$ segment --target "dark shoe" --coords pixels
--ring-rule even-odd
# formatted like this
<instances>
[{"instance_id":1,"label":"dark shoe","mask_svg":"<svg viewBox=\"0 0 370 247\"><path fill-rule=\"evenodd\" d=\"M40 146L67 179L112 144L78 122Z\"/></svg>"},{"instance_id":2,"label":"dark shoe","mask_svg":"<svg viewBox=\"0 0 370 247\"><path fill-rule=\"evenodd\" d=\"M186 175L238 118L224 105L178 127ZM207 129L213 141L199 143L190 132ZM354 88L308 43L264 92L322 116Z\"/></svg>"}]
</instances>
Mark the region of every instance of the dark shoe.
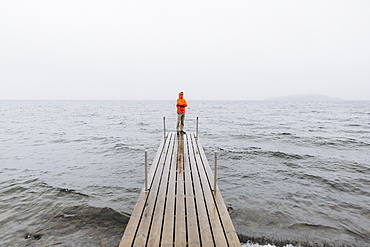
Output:
<instances>
[{"instance_id":1,"label":"dark shoe","mask_svg":"<svg viewBox=\"0 0 370 247\"><path fill-rule=\"evenodd\" d=\"M186 132L182 130L181 132L182 134L186 134Z\"/></svg>"}]
</instances>

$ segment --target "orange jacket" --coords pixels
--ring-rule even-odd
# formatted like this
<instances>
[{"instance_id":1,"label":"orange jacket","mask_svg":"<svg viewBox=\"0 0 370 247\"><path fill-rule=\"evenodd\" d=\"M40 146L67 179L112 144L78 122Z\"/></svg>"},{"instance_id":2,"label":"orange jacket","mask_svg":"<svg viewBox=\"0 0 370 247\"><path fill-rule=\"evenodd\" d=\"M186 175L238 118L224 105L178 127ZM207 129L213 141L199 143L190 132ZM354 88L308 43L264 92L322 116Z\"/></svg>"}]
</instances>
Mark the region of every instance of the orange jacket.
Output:
<instances>
[{"instance_id":1,"label":"orange jacket","mask_svg":"<svg viewBox=\"0 0 370 247\"><path fill-rule=\"evenodd\" d=\"M181 91L178 95L177 103L176 105L177 109L177 113L185 113L185 107L187 107L187 103L185 99L184 100L182 94L181 96Z\"/></svg>"}]
</instances>

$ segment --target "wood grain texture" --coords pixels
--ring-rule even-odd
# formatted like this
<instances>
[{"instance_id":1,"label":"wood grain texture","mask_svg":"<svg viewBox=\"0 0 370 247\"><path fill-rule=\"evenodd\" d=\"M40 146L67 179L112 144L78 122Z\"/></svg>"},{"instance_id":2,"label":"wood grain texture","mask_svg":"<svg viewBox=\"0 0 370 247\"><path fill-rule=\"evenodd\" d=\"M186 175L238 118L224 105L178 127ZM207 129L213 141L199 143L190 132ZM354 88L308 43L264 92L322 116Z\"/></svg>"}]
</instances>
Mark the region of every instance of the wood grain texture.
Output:
<instances>
[{"instance_id":1,"label":"wood grain texture","mask_svg":"<svg viewBox=\"0 0 370 247\"><path fill-rule=\"evenodd\" d=\"M218 187L216 186L217 194L213 190L213 174L202 148L194 133L179 135L175 133L167 133L167 138L162 141L154 158L149 174L149 192L142 190L131 216L120 243L119 247L141 246L237 246L241 245Z\"/></svg>"}]
</instances>

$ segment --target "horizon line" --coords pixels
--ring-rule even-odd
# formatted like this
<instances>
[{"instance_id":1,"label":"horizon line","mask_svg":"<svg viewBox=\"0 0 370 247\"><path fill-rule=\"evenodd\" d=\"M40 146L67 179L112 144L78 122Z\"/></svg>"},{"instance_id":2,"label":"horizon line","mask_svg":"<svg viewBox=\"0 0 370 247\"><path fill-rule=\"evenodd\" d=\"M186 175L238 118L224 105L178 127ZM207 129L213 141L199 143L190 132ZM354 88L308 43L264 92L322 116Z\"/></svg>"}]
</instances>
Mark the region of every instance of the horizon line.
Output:
<instances>
[{"instance_id":1,"label":"horizon line","mask_svg":"<svg viewBox=\"0 0 370 247\"><path fill-rule=\"evenodd\" d=\"M331 102L352 101L370 101L370 99L352 99L330 100L300 100L288 99L284 100L280 99L272 99L268 98L264 99L189 99L188 97L187 101L191 100L192 101L270 101L277 102L275 101L284 102ZM177 99L175 98L171 99L0 99L0 101L172 101Z\"/></svg>"}]
</instances>

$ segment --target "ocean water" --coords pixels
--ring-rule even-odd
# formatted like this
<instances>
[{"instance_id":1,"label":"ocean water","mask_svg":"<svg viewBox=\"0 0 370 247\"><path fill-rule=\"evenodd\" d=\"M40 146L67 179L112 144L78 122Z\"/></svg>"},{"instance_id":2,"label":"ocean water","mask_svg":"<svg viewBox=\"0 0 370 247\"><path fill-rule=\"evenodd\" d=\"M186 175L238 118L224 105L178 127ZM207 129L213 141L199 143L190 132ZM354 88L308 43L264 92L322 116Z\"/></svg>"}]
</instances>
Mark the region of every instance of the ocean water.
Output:
<instances>
[{"instance_id":1,"label":"ocean water","mask_svg":"<svg viewBox=\"0 0 370 247\"><path fill-rule=\"evenodd\" d=\"M218 151L218 183L239 237L246 246L370 246L370 101L313 102L231 101L189 101L185 123L185 131L195 131L195 119L199 116L199 136L209 161L213 162L213 152ZM117 246L143 185L144 177L143 169L144 151L147 150L151 162L163 136L163 117L166 117L166 129L174 132L176 123L175 102L171 101L0 101L0 246Z\"/></svg>"}]
</instances>

